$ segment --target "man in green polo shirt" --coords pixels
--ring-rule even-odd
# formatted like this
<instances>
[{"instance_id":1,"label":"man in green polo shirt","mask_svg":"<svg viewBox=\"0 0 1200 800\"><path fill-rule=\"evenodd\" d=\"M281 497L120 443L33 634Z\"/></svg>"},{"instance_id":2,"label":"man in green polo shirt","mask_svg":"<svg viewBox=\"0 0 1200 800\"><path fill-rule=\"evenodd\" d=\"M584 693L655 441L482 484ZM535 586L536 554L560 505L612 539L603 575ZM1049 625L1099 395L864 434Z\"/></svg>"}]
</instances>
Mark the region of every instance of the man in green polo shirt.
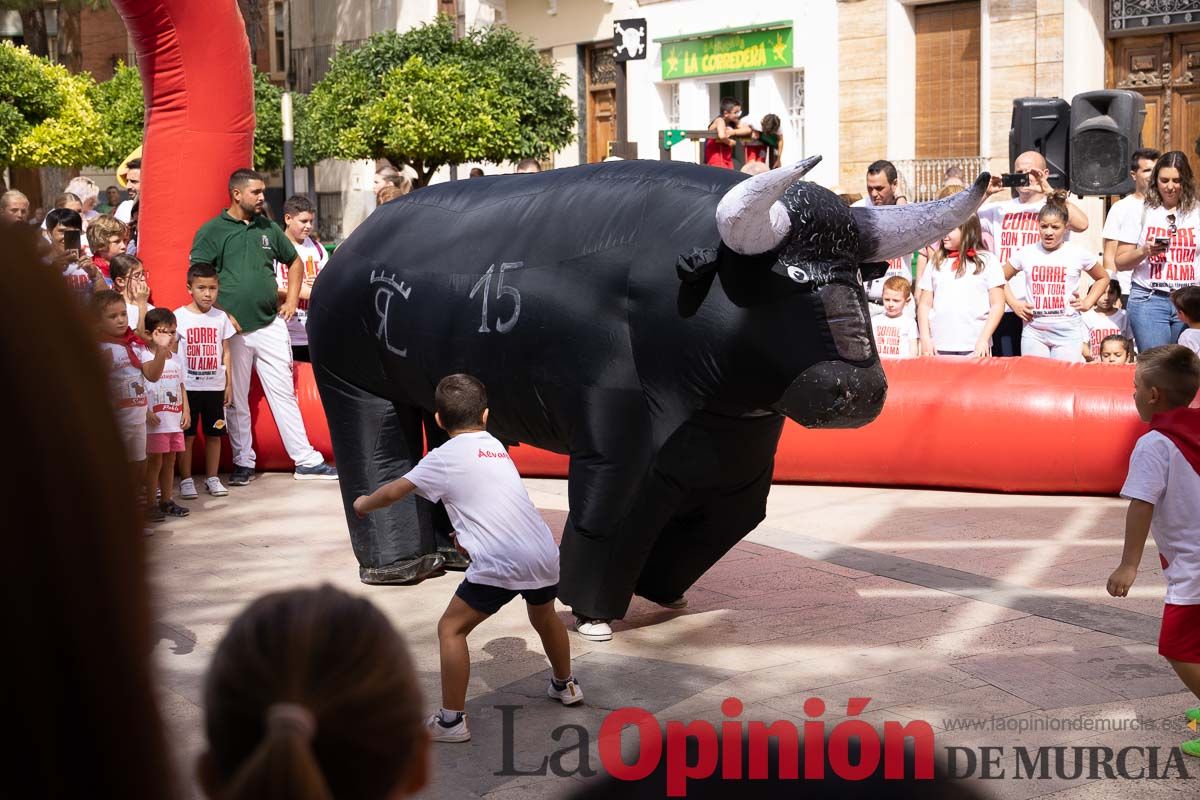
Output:
<instances>
[{"instance_id":1,"label":"man in green polo shirt","mask_svg":"<svg viewBox=\"0 0 1200 800\"><path fill-rule=\"evenodd\" d=\"M230 486L247 485L254 477L256 455L253 448L250 411L248 399L251 370L257 372L285 447L295 466L294 477L299 480L337 480L337 473L309 443L294 390L290 338L286 322L295 315L299 292L303 284L303 264L283 231L263 214L265 184L262 175L250 169L238 169L229 178L230 207L201 227L194 238L190 259L191 264L211 264L219 274L219 305L235 320L240 330L230 341L231 406L227 415L234 465ZM278 300L274 261L290 264L288 295L281 305Z\"/></svg>"}]
</instances>

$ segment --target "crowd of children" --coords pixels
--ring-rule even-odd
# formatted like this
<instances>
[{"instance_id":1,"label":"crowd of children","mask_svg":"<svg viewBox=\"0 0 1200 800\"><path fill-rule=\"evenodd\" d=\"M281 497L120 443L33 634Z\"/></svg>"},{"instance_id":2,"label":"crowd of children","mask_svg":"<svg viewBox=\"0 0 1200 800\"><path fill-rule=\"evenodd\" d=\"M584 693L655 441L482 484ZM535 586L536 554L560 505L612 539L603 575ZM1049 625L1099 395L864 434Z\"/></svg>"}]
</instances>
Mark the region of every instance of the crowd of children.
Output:
<instances>
[{"instance_id":1,"label":"crowd of children","mask_svg":"<svg viewBox=\"0 0 1200 800\"><path fill-rule=\"evenodd\" d=\"M169 517L186 517L191 511L175 501L175 478L177 463L180 476L179 497L186 500L198 498L192 472L192 451L197 431L202 428L205 439L205 490L214 497L229 494L217 475L225 425L224 410L228 403L229 338L235 334L229 315L214 306L220 285L216 270L207 264L190 267L186 280L191 302L173 311L148 305L149 290L143 265L134 257L122 254L115 256L109 266L115 288L95 294L92 303L109 372L111 398L136 480L145 487L144 514L147 522L160 522Z\"/></svg>"}]
</instances>

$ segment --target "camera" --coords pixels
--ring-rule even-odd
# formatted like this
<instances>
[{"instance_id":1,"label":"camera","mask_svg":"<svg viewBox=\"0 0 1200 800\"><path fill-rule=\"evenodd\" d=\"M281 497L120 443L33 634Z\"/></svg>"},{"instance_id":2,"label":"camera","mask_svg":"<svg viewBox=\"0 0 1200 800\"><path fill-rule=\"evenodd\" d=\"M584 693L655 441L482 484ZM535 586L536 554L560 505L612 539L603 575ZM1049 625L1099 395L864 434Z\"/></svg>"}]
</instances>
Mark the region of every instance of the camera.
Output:
<instances>
[{"instance_id":1,"label":"camera","mask_svg":"<svg viewBox=\"0 0 1200 800\"><path fill-rule=\"evenodd\" d=\"M1007 173L1001 175L1001 185L1006 188L1013 188L1024 187L1030 185L1030 176L1026 173Z\"/></svg>"}]
</instances>

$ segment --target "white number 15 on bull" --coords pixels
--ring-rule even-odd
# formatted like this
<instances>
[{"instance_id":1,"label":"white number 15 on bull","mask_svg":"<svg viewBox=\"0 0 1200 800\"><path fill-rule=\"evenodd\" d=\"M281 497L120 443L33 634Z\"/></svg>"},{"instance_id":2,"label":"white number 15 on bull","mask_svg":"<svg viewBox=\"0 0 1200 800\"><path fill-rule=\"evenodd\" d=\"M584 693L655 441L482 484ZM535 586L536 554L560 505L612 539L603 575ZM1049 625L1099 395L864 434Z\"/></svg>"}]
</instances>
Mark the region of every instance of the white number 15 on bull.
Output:
<instances>
[{"instance_id":1,"label":"white number 15 on bull","mask_svg":"<svg viewBox=\"0 0 1200 800\"><path fill-rule=\"evenodd\" d=\"M518 320L521 308L521 298L519 292L514 286L504 286L504 273L523 267L523 262L517 262L504 262L499 265L500 269L496 273L496 264L491 265L472 288L469 298L473 299L479 292L482 296L481 325L477 332L484 333L492 332L488 322L488 306L491 282L495 274L497 286L495 298L498 303L504 295L510 295L513 299L513 311L508 319L496 319L496 332L503 334L513 330Z\"/></svg>"}]
</instances>

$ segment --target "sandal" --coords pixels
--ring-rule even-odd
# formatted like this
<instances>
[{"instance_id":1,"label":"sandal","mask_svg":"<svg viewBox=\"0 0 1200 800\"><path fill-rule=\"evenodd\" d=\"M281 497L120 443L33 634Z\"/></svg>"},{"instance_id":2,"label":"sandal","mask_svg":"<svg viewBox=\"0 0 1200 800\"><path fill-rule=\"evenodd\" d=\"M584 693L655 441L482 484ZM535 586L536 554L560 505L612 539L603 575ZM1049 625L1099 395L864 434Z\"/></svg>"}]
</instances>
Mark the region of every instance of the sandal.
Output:
<instances>
[{"instance_id":1,"label":"sandal","mask_svg":"<svg viewBox=\"0 0 1200 800\"><path fill-rule=\"evenodd\" d=\"M160 503L159 508L166 516L177 517L187 517L191 511L187 508L179 505L172 500L167 502Z\"/></svg>"}]
</instances>

